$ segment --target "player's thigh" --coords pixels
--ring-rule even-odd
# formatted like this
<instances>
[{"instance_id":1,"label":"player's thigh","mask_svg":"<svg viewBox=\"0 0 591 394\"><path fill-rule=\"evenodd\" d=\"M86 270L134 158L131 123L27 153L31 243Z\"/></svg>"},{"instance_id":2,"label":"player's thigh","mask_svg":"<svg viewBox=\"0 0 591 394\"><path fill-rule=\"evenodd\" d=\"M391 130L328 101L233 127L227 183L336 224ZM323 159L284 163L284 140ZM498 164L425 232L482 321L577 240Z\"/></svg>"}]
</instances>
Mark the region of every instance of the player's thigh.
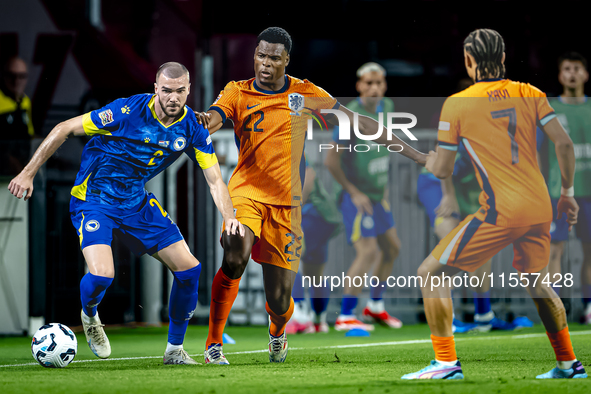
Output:
<instances>
[{"instance_id":1,"label":"player's thigh","mask_svg":"<svg viewBox=\"0 0 591 394\"><path fill-rule=\"evenodd\" d=\"M380 249L377 241L377 237L360 237L352 244L356 252L356 260L361 261L364 265L366 264L370 266L376 261L380 254Z\"/></svg>"},{"instance_id":2,"label":"player's thigh","mask_svg":"<svg viewBox=\"0 0 591 394\"><path fill-rule=\"evenodd\" d=\"M199 264L198 260L192 255L188 246L184 240L180 240L160 250L152 255L152 256L165 265L173 272L181 271L185 271L195 267Z\"/></svg>"},{"instance_id":3,"label":"player's thigh","mask_svg":"<svg viewBox=\"0 0 591 394\"><path fill-rule=\"evenodd\" d=\"M551 241L550 248L549 260L548 269L551 274L560 273L561 269L562 256L564 251L565 241L555 242Z\"/></svg>"},{"instance_id":4,"label":"player's thigh","mask_svg":"<svg viewBox=\"0 0 591 394\"><path fill-rule=\"evenodd\" d=\"M524 231L520 229L514 229L515 235L515 241L513 242L514 254L513 267L520 272L529 273L535 273L544 269L548 264L550 256L550 247L551 239L550 232L551 222L530 226Z\"/></svg>"},{"instance_id":5,"label":"player's thigh","mask_svg":"<svg viewBox=\"0 0 591 394\"><path fill-rule=\"evenodd\" d=\"M484 264L502 249L513 242L511 229L504 228L483 222L471 215L469 215L453 230L445 237L441 240L432 252L432 256L442 265L447 265L459 268L465 271L472 272Z\"/></svg>"},{"instance_id":6,"label":"player's thigh","mask_svg":"<svg viewBox=\"0 0 591 394\"><path fill-rule=\"evenodd\" d=\"M298 271L302 250L303 232L301 226L301 207L278 206L270 205L264 205L264 220L261 227L260 238L252 248L252 259L261 264L268 264L296 272Z\"/></svg>"},{"instance_id":7,"label":"player's thigh","mask_svg":"<svg viewBox=\"0 0 591 394\"><path fill-rule=\"evenodd\" d=\"M442 217L438 216L435 220L435 233L438 238L442 239L454 229L457 227L460 222L457 218L453 217Z\"/></svg>"},{"instance_id":8,"label":"player's thigh","mask_svg":"<svg viewBox=\"0 0 591 394\"><path fill-rule=\"evenodd\" d=\"M85 247L82 251L90 273L97 276L114 278L114 261L111 246L104 244L96 244Z\"/></svg>"}]
</instances>

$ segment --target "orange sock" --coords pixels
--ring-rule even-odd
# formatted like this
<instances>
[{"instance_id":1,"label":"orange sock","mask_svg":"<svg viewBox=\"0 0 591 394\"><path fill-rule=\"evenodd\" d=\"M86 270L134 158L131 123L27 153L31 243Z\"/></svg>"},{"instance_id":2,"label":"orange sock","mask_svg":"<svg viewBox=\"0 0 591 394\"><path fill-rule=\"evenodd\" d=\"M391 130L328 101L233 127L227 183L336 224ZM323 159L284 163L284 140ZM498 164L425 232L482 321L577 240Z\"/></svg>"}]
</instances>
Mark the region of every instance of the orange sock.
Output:
<instances>
[{"instance_id":1,"label":"orange sock","mask_svg":"<svg viewBox=\"0 0 591 394\"><path fill-rule=\"evenodd\" d=\"M455 346L454 336L448 337L439 337L431 335L433 346L435 353L435 359L438 361L451 362L457 360L457 356Z\"/></svg>"},{"instance_id":2,"label":"orange sock","mask_svg":"<svg viewBox=\"0 0 591 394\"><path fill-rule=\"evenodd\" d=\"M572 345L569 332L568 327L567 327L556 333L551 333L547 332L547 335L555 352L557 361L571 361L576 359Z\"/></svg>"},{"instance_id":3,"label":"orange sock","mask_svg":"<svg viewBox=\"0 0 591 394\"><path fill-rule=\"evenodd\" d=\"M224 274L220 267L214 278L212 285L212 300L210 305L209 324L209 329L206 344L206 349L213 343L223 343L223 331L233 304L238 294L240 278L236 279L231 279Z\"/></svg>"},{"instance_id":4,"label":"orange sock","mask_svg":"<svg viewBox=\"0 0 591 394\"><path fill-rule=\"evenodd\" d=\"M292 315L294 310L294 301L291 297L289 309L282 315L278 315L272 311L266 302L266 309L270 316L271 322L269 330L270 334L276 337L282 335L284 331L286 326Z\"/></svg>"}]
</instances>

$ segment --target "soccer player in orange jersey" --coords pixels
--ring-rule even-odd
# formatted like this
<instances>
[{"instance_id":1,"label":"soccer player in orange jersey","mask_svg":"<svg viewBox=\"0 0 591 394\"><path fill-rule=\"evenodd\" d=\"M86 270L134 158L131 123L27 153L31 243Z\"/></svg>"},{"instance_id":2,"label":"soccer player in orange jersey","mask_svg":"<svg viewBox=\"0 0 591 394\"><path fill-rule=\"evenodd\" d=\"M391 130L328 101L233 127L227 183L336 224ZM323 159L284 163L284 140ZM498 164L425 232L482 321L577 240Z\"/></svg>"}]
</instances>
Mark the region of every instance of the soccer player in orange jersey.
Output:
<instances>
[{"instance_id":1,"label":"soccer player in orange jersey","mask_svg":"<svg viewBox=\"0 0 591 394\"><path fill-rule=\"evenodd\" d=\"M547 136L554 142L562 176L562 195L558 204L558 214L566 213L570 226L577 222L578 205L573 197L573 186L575 159L572 141L559 123L544 93L529 84L504 79L504 42L499 33L488 28L471 32L464 42L465 65L469 75L476 83L446 100L441 113L438 134L439 146L436 152L431 151L425 167L441 180L452 175L457 147L461 141L468 150L483 191L480 196L481 207L474 215L470 215L443 239L421 265L417 273L423 278L422 290L426 315L431 331L436 360L420 371L404 375L402 379L463 379L464 375L457 359L452 328L453 312L449 280L438 286L432 277L443 275L452 276L461 270L474 271L507 245L513 244L514 252L513 266L520 272L528 274L541 273L537 280L534 275L525 275L527 288L535 303L557 358L557 367L537 378L583 378L587 376L581 362L576 360L569 335L564 306L547 281L542 283L549 257L552 209L548 192L536 161L536 124L540 124Z\"/></svg>"},{"instance_id":2,"label":"soccer player in orange jersey","mask_svg":"<svg viewBox=\"0 0 591 394\"><path fill-rule=\"evenodd\" d=\"M306 80L301 80L285 74L285 68L290 63L291 38L285 30L273 26L260 33L254 55L255 77L249 80L228 83L207 113L197 115L213 134L228 119L232 119L239 152L238 163L229 183L229 188L238 220L245 225L245 237L221 235L224 252L222 264L213 281L208 335L205 354L205 363L228 364L222 352L222 334L232 305L237 295L239 282L251 254L253 259L262 265L266 298L266 309L270 316L269 339L269 358L271 362L283 362L288 354L285 327L293 312L292 285L299 265L302 235L301 224L301 186L300 171L304 169L303 151L309 112L324 109L339 109L353 122L354 113L341 105L325 91ZM402 154L422 165L426 157L393 135L394 142L404 146ZM359 116L359 130L365 134L375 134L379 124L371 118ZM385 133L375 142L389 144Z\"/></svg>"}]
</instances>

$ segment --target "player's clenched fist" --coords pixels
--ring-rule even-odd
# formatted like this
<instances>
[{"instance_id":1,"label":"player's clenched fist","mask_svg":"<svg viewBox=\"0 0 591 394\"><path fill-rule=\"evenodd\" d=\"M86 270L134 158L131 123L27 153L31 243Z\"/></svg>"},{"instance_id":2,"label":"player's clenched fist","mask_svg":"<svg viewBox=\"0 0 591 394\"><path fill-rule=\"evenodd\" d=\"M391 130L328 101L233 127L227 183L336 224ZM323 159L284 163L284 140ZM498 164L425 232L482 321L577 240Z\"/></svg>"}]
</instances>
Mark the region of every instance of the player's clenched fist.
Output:
<instances>
[{"instance_id":1,"label":"player's clenched fist","mask_svg":"<svg viewBox=\"0 0 591 394\"><path fill-rule=\"evenodd\" d=\"M28 200L31 196L33 192L33 178L27 175L22 171L18 176L11 180L8 187L10 193L18 198L22 198L24 193L24 201Z\"/></svg>"}]
</instances>

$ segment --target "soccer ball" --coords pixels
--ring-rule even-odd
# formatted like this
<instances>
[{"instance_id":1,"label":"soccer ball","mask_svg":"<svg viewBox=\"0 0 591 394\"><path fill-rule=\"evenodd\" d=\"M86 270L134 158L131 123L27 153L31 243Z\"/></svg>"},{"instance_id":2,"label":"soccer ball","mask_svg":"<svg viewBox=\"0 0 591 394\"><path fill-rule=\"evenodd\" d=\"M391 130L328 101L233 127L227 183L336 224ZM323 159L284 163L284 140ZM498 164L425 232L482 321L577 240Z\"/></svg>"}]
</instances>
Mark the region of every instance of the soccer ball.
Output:
<instances>
[{"instance_id":1,"label":"soccer ball","mask_svg":"<svg viewBox=\"0 0 591 394\"><path fill-rule=\"evenodd\" d=\"M70 328L60 323L51 323L43 326L36 332L32 339L31 349L33 357L43 366L49 368L62 368L68 365L75 357L77 350L77 341L76 337Z\"/></svg>"}]
</instances>

